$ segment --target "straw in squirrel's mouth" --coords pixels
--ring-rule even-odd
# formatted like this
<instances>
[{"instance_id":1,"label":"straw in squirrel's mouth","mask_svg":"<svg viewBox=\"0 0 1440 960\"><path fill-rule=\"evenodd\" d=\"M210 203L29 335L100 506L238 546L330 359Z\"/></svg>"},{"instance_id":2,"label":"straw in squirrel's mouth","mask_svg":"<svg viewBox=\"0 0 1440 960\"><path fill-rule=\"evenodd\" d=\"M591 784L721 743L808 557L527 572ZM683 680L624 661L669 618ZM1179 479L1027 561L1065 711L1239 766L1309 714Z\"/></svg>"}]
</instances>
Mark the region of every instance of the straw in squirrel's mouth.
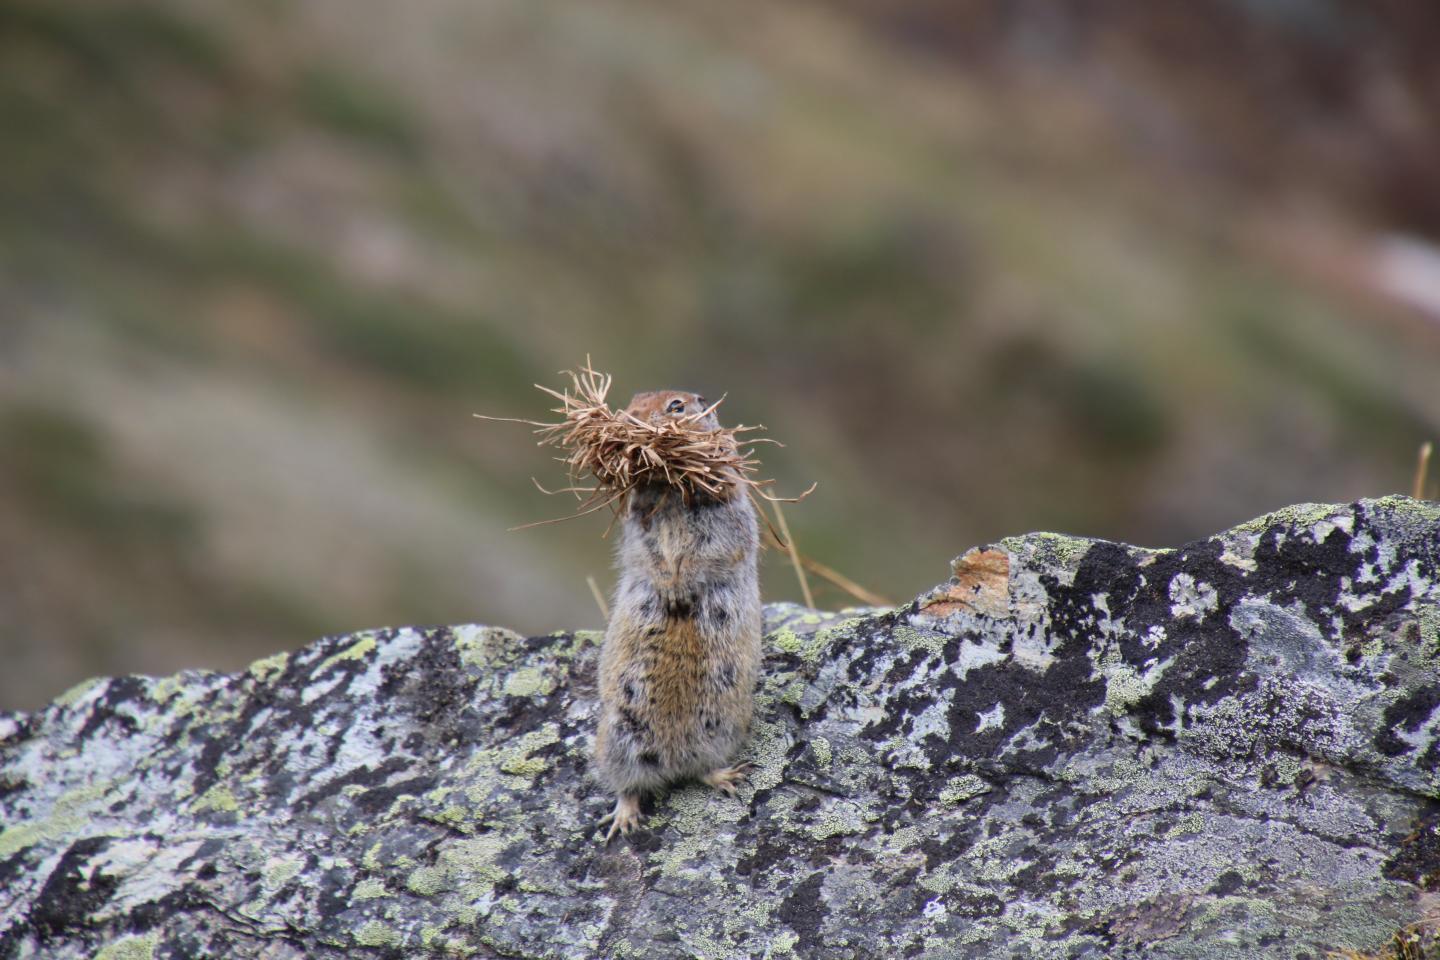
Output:
<instances>
[{"instance_id":1,"label":"straw in squirrel's mouth","mask_svg":"<svg viewBox=\"0 0 1440 960\"><path fill-rule=\"evenodd\" d=\"M606 399L613 378L596 370L589 359L577 370L561 371L571 379L570 387L557 391L536 383L536 387L561 403L551 410L562 417L556 422L474 415L482 419L524 423L535 428L538 445L555 447L567 455L557 458L568 465L569 486L551 491L535 483L545 493L573 493L581 502L576 514L539 523L550 523L588 514L609 506L617 510L625 495L641 485L660 484L677 490L688 504L704 498L726 500L741 492L773 501L794 502L810 494L815 484L795 498L775 498L762 489L774 482L754 478L760 464L750 449L743 449L738 435L764 429L760 426L701 429L697 424L722 404L724 397L698 412L653 423L645 422L626 411L611 409ZM744 443L779 443L760 437L748 437Z\"/></svg>"}]
</instances>

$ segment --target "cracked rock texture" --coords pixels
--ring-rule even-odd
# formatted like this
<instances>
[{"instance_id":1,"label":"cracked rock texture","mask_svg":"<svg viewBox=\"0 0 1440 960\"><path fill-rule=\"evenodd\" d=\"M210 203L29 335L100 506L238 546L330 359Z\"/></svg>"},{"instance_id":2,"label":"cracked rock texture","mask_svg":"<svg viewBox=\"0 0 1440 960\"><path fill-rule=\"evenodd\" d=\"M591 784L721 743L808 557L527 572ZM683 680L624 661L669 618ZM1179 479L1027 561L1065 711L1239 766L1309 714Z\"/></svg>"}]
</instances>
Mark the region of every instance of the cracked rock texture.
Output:
<instances>
[{"instance_id":1,"label":"cracked rock texture","mask_svg":"<svg viewBox=\"0 0 1440 960\"><path fill-rule=\"evenodd\" d=\"M900 609L818 613L782 604L767 608L767 658L749 755L757 771L738 801L689 785L655 800L643 832L603 848L595 824L611 803L586 774L595 711L595 633L526 637L497 627L396 628L326 639L234 674L91 680L35 714L0 716L0 958L653 957L1324 957L1329 949L1373 949L1432 909L1427 894L1440 883L1440 507L1400 497L1338 506L1296 506L1172 551L1041 534L1013 538L958 559L951 580Z\"/></svg>"}]
</instances>

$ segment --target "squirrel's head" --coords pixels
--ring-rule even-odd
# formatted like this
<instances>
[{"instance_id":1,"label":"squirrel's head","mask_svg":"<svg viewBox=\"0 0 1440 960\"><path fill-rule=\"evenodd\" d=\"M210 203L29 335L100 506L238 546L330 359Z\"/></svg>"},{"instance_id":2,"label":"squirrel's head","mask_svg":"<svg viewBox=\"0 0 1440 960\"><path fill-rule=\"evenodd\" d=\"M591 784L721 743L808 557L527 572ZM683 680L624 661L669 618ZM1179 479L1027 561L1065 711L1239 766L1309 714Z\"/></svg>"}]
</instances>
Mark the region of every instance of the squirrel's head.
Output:
<instances>
[{"instance_id":1,"label":"squirrel's head","mask_svg":"<svg viewBox=\"0 0 1440 960\"><path fill-rule=\"evenodd\" d=\"M657 425L667 420L698 416L711 405L704 397L692 392L672 390L638 392L632 398L625 412L646 423ZM713 411L692 421L698 430L719 430L719 422Z\"/></svg>"}]
</instances>

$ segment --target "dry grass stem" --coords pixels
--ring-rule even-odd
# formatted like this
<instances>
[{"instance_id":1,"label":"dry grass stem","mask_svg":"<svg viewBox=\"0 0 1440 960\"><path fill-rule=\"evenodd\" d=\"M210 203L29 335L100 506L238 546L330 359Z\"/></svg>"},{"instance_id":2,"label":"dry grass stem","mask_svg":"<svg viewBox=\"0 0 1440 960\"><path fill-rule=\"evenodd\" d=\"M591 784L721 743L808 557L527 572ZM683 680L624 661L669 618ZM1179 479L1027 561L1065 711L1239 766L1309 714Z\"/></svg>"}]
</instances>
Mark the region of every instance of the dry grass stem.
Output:
<instances>
[{"instance_id":1,"label":"dry grass stem","mask_svg":"<svg viewBox=\"0 0 1440 960\"><path fill-rule=\"evenodd\" d=\"M795 553L804 569L818 576L865 605L869 606L890 608L896 605L893 601L868 589L834 569L806 555L797 548ZM772 527L770 545L789 552L789 545Z\"/></svg>"},{"instance_id":2,"label":"dry grass stem","mask_svg":"<svg viewBox=\"0 0 1440 960\"><path fill-rule=\"evenodd\" d=\"M895 606L894 602L869 590L835 570L802 554L799 559L805 569L819 576L861 602L869 606L889 608Z\"/></svg>"},{"instance_id":3,"label":"dry grass stem","mask_svg":"<svg viewBox=\"0 0 1440 960\"><path fill-rule=\"evenodd\" d=\"M773 502L796 502L814 490L814 485L795 498L774 497L762 489L774 482L754 477L760 465L751 449L742 448L740 435L764 428L757 426L706 429L697 425L723 402L723 397L704 411L651 424L621 410L612 409L606 400L613 378L594 369L589 358L578 371L563 371L572 379L569 387L559 391L537 384L537 388L560 402L552 411L561 417L554 422L474 415L480 419L523 423L534 427L538 445L554 447L565 455L557 458L568 466L569 485L552 491L535 482L536 487L548 494L572 493L581 503L572 516L528 524L516 529L573 519L619 503L627 493L641 485L660 483L676 488L689 504L699 497L726 499L739 493ZM763 437L747 437L744 444L777 443Z\"/></svg>"},{"instance_id":4,"label":"dry grass stem","mask_svg":"<svg viewBox=\"0 0 1440 960\"><path fill-rule=\"evenodd\" d=\"M1415 499L1423 499L1425 494L1430 460L1433 452L1433 442L1427 441L1420 446L1419 450L1412 494Z\"/></svg>"},{"instance_id":5,"label":"dry grass stem","mask_svg":"<svg viewBox=\"0 0 1440 960\"><path fill-rule=\"evenodd\" d=\"M609 619L608 606L600 589L593 575L586 575L586 582L599 608L603 618L608 625Z\"/></svg>"},{"instance_id":6,"label":"dry grass stem","mask_svg":"<svg viewBox=\"0 0 1440 960\"><path fill-rule=\"evenodd\" d=\"M815 603L793 538L790 532L782 510L779 503L773 503L774 510L780 529L781 534L785 543L798 579L805 604L809 609L815 609Z\"/></svg>"}]
</instances>

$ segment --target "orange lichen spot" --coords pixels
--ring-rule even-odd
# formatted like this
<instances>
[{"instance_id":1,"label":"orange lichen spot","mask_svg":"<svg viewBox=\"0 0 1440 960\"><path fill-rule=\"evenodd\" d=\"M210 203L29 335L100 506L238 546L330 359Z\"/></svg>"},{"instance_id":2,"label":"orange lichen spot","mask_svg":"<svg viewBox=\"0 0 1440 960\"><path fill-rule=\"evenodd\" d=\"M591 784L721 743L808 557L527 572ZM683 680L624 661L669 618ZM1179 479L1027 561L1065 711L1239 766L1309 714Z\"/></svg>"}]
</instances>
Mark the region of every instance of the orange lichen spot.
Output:
<instances>
[{"instance_id":1,"label":"orange lichen spot","mask_svg":"<svg viewBox=\"0 0 1440 960\"><path fill-rule=\"evenodd\" d=\"M932 592L922 604L922 611L933 616L943 616L955 612L966 611L996 618L1009 616L1009 554L1001 550L976 548L969 551L952 563L953 576L951 581Z\"/></svg>"}]
</instances>

